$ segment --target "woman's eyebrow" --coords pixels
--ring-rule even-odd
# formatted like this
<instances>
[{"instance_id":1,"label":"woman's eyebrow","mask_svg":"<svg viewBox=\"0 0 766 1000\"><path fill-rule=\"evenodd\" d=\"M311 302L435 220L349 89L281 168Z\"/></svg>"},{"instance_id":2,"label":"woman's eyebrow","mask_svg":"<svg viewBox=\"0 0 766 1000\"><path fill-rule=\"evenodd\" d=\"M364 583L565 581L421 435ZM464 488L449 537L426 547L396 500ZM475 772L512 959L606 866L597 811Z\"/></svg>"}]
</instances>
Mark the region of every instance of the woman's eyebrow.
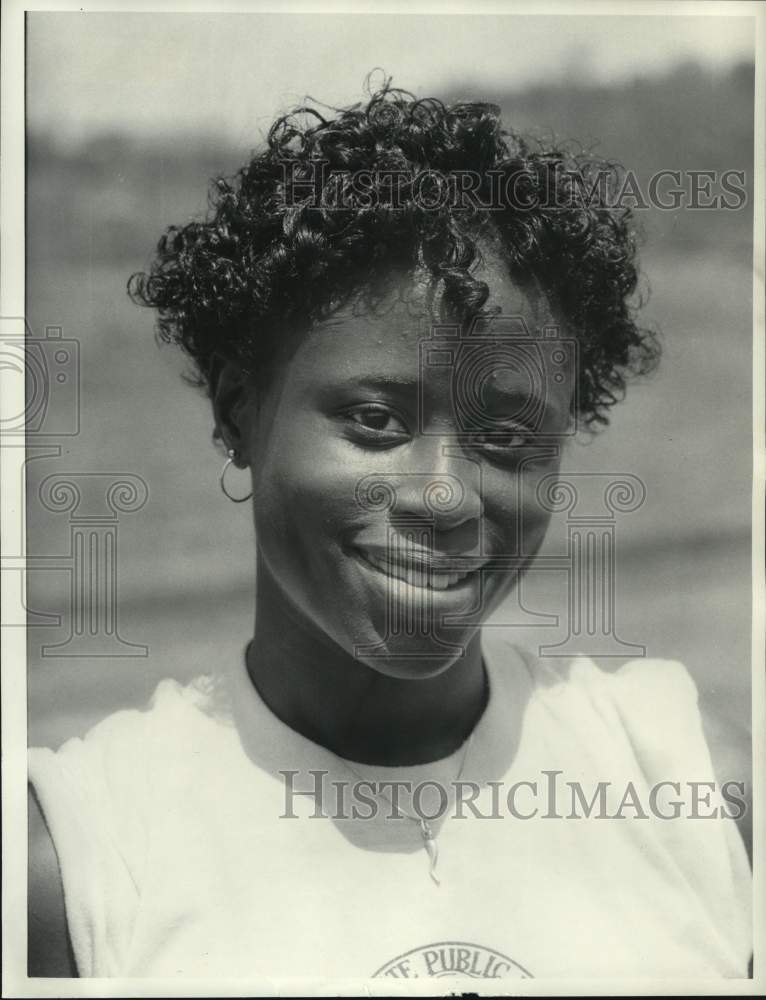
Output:
<instances>
[{"instance_id":1,"label":"woman's eyebrow","mask_svg":"<svg viewBox=\"0 0 766 1000\"><path fill-rule=\"evenodd\" d=\"M411 390L418 387L420 380L417 375L385 373L363 373L333 382L331 386L333 390L353 389L390 390Z\"/></svg>"}]
</instances>

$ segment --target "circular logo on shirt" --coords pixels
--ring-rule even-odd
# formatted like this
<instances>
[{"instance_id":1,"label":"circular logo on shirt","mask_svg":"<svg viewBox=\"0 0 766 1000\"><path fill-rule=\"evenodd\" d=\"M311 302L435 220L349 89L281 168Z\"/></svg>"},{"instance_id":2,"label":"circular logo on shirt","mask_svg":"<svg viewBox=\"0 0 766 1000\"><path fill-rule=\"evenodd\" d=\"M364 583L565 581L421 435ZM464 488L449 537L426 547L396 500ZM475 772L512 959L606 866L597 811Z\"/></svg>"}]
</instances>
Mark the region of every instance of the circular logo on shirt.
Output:
<instances>
[{"instance_id":1,"label":"circular logo on shirt","mask_svg":"<svg viewBox=\"0 0 766 1000\"><path fill-rule=\"evenodd\" d=\"M463 942L438 942L416 948L397 957L388 962L375 972L373 978L386 977L404 979L457 976L477 979L524 978L535 978L519 964L498 951L475 944Z\"/></svg>"}]
</instances>

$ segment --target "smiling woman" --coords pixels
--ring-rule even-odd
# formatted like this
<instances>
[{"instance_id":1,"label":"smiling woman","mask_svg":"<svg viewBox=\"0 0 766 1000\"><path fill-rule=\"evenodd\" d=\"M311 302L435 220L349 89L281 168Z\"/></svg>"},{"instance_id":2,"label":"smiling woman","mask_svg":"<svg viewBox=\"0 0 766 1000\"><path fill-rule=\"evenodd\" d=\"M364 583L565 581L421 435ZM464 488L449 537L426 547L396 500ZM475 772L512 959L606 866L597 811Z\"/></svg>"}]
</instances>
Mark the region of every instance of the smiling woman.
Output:
<instances>
[{"instance_id":1,"label":"smiling woman","mask_svg":"<svg viewBox=\"0 0 766 1000\"><path fill-rule=\"evenodd\" d=\"M501 126L495 106L481 103L446 106L388 87L329 119L306 107L274 123L267 144L233 180L216 181L210 218L166 233L150 273L130 279L133 298L157 310L160 335L187 350L212 401L216 437L249 478L257 557L255 631L242 657L185 687L164 680L145 712L119 712L57 751L30 750L33 817L30 947L33 975L357 978L460 974L478 978L546 976L743 976L750 952L747 860L732 817L732 797L716 789L691 679L678 662L637 660L607 673L584 653L571 660L533 656L487 622L538 556L551 517L562 450L578 425L605 424L630 375L648 371L658 359L655 337L638 326L630 303L637 279L630 214L607 205L582 162L562 149L538 148ZM600 555L588 548L571 584L587 588ZM700 825L700 796L683 783L713 785L705 803L716 819Z\"/></svg>"}]
</instances>

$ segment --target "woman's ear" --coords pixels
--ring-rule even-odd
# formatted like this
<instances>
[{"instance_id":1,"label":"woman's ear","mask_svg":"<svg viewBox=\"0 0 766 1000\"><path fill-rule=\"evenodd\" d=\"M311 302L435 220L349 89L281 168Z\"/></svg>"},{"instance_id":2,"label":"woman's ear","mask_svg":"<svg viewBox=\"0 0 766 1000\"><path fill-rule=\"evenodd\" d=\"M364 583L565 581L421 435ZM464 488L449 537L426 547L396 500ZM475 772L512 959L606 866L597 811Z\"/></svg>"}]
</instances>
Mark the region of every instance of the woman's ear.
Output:
<instances>
[{"instance_id":1,"label":"woman's ear","mask_svg":"<svg viewBox=\"0 0 766 1000\"><path fill-rule=\"evenodd\" d=\"M234 449L235 454L234 463L241 468L249 465L250 429L247 417L254 389L251 381L247 380L238 366L227 361L221 368L211 394L215 423L214 437L222 441L227 451Z\"/></svg>"}]
</instances>

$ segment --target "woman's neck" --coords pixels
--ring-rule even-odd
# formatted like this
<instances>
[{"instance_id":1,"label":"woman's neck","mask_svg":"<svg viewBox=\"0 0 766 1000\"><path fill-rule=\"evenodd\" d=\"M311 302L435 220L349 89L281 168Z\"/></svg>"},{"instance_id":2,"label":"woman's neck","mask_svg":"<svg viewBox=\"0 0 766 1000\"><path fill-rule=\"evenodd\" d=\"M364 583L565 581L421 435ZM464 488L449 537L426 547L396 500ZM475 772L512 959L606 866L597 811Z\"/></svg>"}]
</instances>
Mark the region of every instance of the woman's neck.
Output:
<instances>
[{"instance_id":1,"label":"woman's neck","mask_svg":"<svg viewBox=\"0 0 766 1000\"><path fill-rule=\"evenodd\" d=\"M364 763L398 766L426 763L446 757L457 750L474 729L486 705L487 691L478 633L472 638L463 655L444 671L427 679L408 680L387 676L360 662L336 644L288 600L265 567L259 565L255 635L247 650L247 670L260 696L277 717L300 734L344 758Z\"/></svg>"}]
</instances>

